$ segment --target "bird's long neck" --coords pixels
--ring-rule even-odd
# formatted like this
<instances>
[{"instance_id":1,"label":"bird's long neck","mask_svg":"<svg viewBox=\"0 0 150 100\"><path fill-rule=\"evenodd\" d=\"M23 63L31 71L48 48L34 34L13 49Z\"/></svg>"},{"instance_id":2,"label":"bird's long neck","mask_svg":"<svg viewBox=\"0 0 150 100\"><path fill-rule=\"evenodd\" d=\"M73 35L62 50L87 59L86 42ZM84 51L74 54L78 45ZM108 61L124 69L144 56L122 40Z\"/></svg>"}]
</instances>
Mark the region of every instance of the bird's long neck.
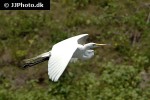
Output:
<instances>
[{"instance_id":1,"label":"bird's long neck","mask_svg":"<svg viewBox=\"0 0 150 100\"><path fill-rule=\"evenodd\" d=\"M89 44L85 44L83 47L83 52L82 50L83 54L81 58L82 60L86 60L92 58L94 56L94 52L95 51L91 50L91 46Z\"/></svg>"},{"instance_id":2,"label":"bird's long neck","mask_svg":"<svg viewBox=\"0 0 150 100\"><path fill-rule=\"evenodd\" d=\"M89 44L85 44L83 47L83 48L85 51L90 49L90 48Z\"/></svg>"}]
</instances>

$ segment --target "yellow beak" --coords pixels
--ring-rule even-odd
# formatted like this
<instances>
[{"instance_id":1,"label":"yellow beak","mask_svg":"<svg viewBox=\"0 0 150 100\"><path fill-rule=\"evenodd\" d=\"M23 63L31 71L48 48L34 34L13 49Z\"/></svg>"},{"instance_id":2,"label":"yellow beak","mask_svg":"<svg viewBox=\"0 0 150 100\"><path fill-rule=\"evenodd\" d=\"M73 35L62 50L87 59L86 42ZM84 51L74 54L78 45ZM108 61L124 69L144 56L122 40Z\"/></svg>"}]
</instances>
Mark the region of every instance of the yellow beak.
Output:
<instances>
[{"instance_id":1,"label":"yellow beak","mask_svg":"<svg viewBox=\"0 0 150 100\"><path fill-rule=\"evenodd\" d=\"M96 46L100 46L109 45L111 44L96 44Z\"/></svg>"}]
</instances>

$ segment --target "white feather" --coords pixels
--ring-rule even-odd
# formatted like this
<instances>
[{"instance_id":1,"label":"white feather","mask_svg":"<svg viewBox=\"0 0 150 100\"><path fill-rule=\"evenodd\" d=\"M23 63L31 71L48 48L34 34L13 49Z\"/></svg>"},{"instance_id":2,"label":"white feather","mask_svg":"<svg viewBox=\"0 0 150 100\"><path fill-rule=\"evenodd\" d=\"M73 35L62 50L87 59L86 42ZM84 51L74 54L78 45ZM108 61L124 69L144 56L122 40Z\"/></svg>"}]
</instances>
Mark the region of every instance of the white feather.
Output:
<instances>
[{"instance_id":1,"label":"white feather","mask_svg":"<svg viewBox=\"0 0 150 100\"><path fill-rule=\"evenodd\" d=\"M88 34L83 34L81 35L80 35L73 37L70 38L62 41L54 45L51 51L51 56L48 62L48 72L49 78L53 81L58 81L59 77L61 76L69 62L77 48L78 48L78 43L80 44L82 42L82 43L86 41L82 41L81 40L83 39L80 39L88 36ZM79 39L80 41L78 41Z\"/></svg>"}]
</instances>

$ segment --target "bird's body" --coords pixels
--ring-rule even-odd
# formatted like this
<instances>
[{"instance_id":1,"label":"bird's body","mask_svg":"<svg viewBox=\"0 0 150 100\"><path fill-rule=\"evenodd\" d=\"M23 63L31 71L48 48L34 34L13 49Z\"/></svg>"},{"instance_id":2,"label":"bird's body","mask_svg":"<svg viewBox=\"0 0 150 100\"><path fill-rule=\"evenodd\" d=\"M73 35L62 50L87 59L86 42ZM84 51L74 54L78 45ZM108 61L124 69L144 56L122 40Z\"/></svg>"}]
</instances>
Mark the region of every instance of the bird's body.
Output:
<instances>
[{"instance_id":1,"label":"bird's body","mask_svg":"<svg viewBox=\"0 0 150 100\"><path fill-rule=\"evenodd\" d=\"M94 55L94 50L92 50L92 49L101 45L107 45L105 44L88 43L86 45L85 42L88 36L88 34L83 34L81 35L75 36L67 39L60 42L59 42L53 46L51 51L49 52L47 52L36 57L31 59L32 60L32 64L30 64L30 59L29 59L27 64L26 62L26 66L31 65L31 66L36 64L34 64L35 61L33 60L38 60L36 59L40 58L42 59L41 62L45 60L42 60L48 58L49 58L48 65L48 72L49 78L53 81L58 81L59 77L61 76L69 62L76 59L76 60L79 59L84 60L92 58ZM40 64L40 61L39 62Z\"/></svg>"},{"instance_id":2,"label":"bird's body","mask_svg":"<svg viewBox=\"0 0 150 100\"><path fill-rule=\"evenodd\" d=\"M79 44L77 47L77 48L72 57L72 58L76 58L82 60L86 60L92 58L94 55L94 51L85 47L85 46Z\"/></svg>"}]
</instances>

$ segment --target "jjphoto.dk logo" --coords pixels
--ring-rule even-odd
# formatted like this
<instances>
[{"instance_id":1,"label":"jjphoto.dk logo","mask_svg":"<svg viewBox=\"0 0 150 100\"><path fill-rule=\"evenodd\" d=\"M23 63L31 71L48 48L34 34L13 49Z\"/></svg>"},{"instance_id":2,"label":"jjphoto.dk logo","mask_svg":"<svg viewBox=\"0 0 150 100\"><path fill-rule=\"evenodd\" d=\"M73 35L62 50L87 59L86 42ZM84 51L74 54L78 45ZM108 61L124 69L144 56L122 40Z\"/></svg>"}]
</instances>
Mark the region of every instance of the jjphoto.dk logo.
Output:
<instances>
[{"instance_id":1,"label":"jjphoto.dk logo","mask_svg":"<svg viewBox=\"0 0 150 100\"><path fill-rule=\"evenodd\" d=\"M19 3L14 3L8 4L10 3L4 3L4 7L6 8L10 7L9 6L13 8L14 7L22 7L20 8L25 7L44 7L44 4L40 2L39 2L36 4L29 3L25 4L21 2Z\"/></svg>"},{"instance_id":2,"label":"jjphoto.dk logo","mask_svg":"<svg viewBox=\"0 0 150 100\"><path fill-rule=\"evenodd\" d=\"M22 1L18 0L14 0L16 1L10 0L3 0L5 1L1 0L0 1L0 10L50 10L50 0L20 0Z\"/></svg>"}]
</instances>

